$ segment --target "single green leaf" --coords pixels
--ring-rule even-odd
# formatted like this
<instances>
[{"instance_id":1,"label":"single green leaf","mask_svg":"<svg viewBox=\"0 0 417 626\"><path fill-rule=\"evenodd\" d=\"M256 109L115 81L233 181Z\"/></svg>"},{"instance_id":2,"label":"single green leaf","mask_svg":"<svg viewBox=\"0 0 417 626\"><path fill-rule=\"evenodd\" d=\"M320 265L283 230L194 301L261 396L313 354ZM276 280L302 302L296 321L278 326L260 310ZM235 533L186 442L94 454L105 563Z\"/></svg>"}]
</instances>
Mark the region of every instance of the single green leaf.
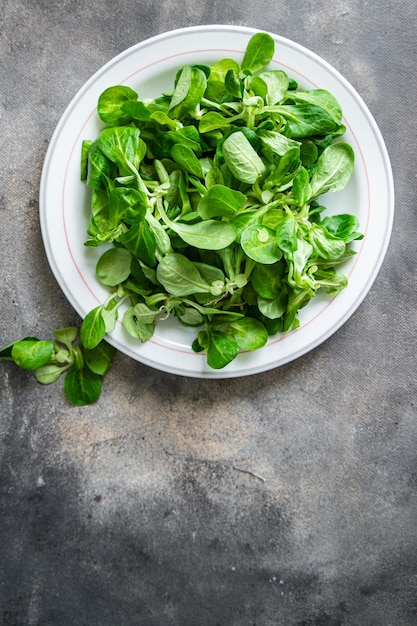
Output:
<instances>
[{"instance_id":1,"label":"single green leaf","mask_svg":"<svg viewBox=\"0 0 417 626\"><path fill-rule=\"evenodd\" d=\"M340 215L327 216L319 223L324 226L329 233L347 243L356 239L360 239L364 236L358 232L359 225L359 221L356 216L349 214L338 214Z\"/></svg>"},{"instance_id":2,"label":"single green leaf","mask_svg":"<svg viewBox=\"0 0 417 626\"><path fill-rule=\"evenodd\" d=\"M93 142L92 140L88 140L84 139L82 142L81 152L80 175L80 180L84 181L87 179L88 171L88 155Z\"/></svg>"},{"instance_id":3,"label":"single green leaf","mask_svg":"<svg viewBox=\"0 0 417 626\"><path fill-rule=\"evenodd\" d=\"M233 225L227 222L216 220L206 220L190 224L177 221L170 220L160 205L159 210L164 221L184 242L199 249L208 250L220 250L230 245L235 239L236 235L236 231Z\"/></svg>"},{"instance_id":4,"label":"single green leaf","mask_svg":"<svg viewBox=\"0 0 417 626\"><path fill-rule=\"evenodd\" d=\"M259 310L265 318L272 319L278 319L285 313L287 304L287 292L288 291L284 290L273 298L265 298L261 296L258 296L257 304Z\"/></svg>"},{"instance_id":5,"label":"single green leaf","mask_svg":"<svg viewBox=\"0 0 417 626\"><path fill-rule=\"evenodd\" d=\"M181 144L177 143L172 147L171 154L174 161L185 171L199 178L204 178L204 176L201 164L199 160L194 153L188 146Z\"/></svg>"},{"instance_id":6,"label":"single green leaf","mask_svg":"<svg viewBox=\"0 0 417 626\"><path fill-rule=\"evenodd\" d=\"M240 99L242 96L242 88L243 86L241 81L239 78L239 72L238 68L230 68L227 72L225 76L224 83L225 90L234 98Z\"/></svg>"},{"instance_id":7,"label":"single green leaf","mask_svg":"<svg viewBox=\"0 0 417 626\"><path fill-rule=\"evenodd\" d=\"M279 295L284 289L282 281L285 267L285 264L282 260L273 264L267 265L259 263L256 264L250 276L251 283L257 294L268 299L272 299Z\"/></svg>"},{"instance_id":8,"label":"single green leaf","mask_svg":"<svg viewBox=\"0 0 417 626\"><path fill-rule=\"evenodd\" d=\"M192 113L200 102L204 94L207 84L207 79L205 73L199 68L195 66L190 66L186 65L181 69L171 100L169 107L170 115L174 118L180 118L187 114Z\"/></svg>"},{"instance_id":9,"label":"single green leaf","mask_svg":"<svg viewBox=\"0 0 417 626\"><path fill-rule=\"evenodd\" d=\"M80 369L73 368L66 373L64 383L64 390L67 398L74 406L82 406L91 404L97 401L101 394L102 388L102 380L101 376L93 372L86 366Z\"/></svg>"},{"instance_id":10,"label":"single green leaf","mask_svg":"<svg viewBox=\"0 0 417 626\"><path fill-rule=\"evenodd\" d=\"M221 250L231 244L235 239L236 235L236 231L233 225L227 222L212 220L206 220L204 221L189 225L176 223L175 230L182 240L196 248L207 250Z\"/></svg>"},{"instance_id":11,"label":"single green leaf","mask_svg":"<svg viewBox=\"0 0 417 626\"><path fill-rule=\"evenodd\" d=\"M156 258L155 254L156 248L156 244L155 237L146 218L141 221L132 225L127 232L120 236L118 240L135 258L140 259L144 263L150 267L154 267L156 263Z\"/></svg>"},{"instance_id":12,"label":"single green leaf","mask_svg":"<svg viewBox=\"0 0 417 626\"><path fill-rule=\"evenodd\" d=\"M150 109L146 106L144 102L136 100L130 99L132 100L127 100L121 104L121 111L123 115L126 115L126 119L130 119L134 120L138 122L148 122L151 117L151 113Z\"/></svg>"},{"instance_id":13,"label":"single green leaf","mask_svg":"<svg viewBox=\"0 0 417 626\"><path fill-rule=\"evenodd\" d=\"M273 39L269 34L260 32L254 34L249 41L241 65L242 71L247 71L253 74L263 69L272 59L274 54L275 44Z\"/></svg>"},{"instance_id":14,"label":"single green leaf","mask_svg":"<svg viewBox=\"0 0 417 626\"><path fill-rule=\"evenodd\" d=\"M318 104L313 104L306 102L301 102L298 104L286 104L280 105L275 108L276 113L282 116L286 121L285 134L294 139L310 137L316 135L324 135L335 130L338 126L333 116L329 111Z\"/></svg>"},{"instance_id":15,"label":"single green leaf","mask_svg":"<svg viewBox=\"0 0 417 626\"><path fill-rule=\"evenodd\" d=\"M271 264L275 263L280 260L282 256L282 252L278 246L276 240L276 235L274 230L263 225L252 224L243 230L241 237L241 245L246 255L258 263Z\"/></svg>"},{"instance_id":16,"label":"single green leaf","mask_svg":"<svg viewBox=\"0 0 417 626\"><path fill-rule=\"evenodd\" d=\"M203 321L203 317L201 313L192 307L181 307L180 309L175 311L176 315L182 324L189 326L197 326L201 325Z\"/></svg>"},{"instance_id":17,"label":"single green leaf","mask_svg":"<svg viewBox=\"0 0 417 626\"><path fill-rule=\"evenodd\" d=\"M142 220L145 216L148 204L146 195L141 191L128 187L115 187L111 192L108 198L108 205L109 219L112 226L116 229L122 221L128 224L132 224Z\"/></svg>"},{"instance_id":18,"label":"single green leaf","mask_svg":"<svg viewBox=\"0 0 417 626\"><path fill-rule=\"evenodd\" d=\"M342 110L340 104L334 96L326 90L320 89L314 89L316 90L302 91L298 91L289 95L292 102L301 103L299 102L308 103L323 108L330 117L332 117L336 125L342 124Z\"/></svg>"},{"instance_id":19,"label":"single green leaf","mask_svg":"<svg viewBox=\"0 0 417 626\"><path fill-rule=\"evenodd\" d=\"M214 369L221 369L235 359L239 352L239 347L238 343L234 337L222 331L211 331L209 337L209 343L207 351L207 362L210 367Z\"/></svg>"},{"instance_id":20,"label":"single green leaf","mask_svg":"<svg viewBox=\"0 0 417 626\"><path fill-rule=\"evenodd\" d=\"M127 332L133 337L138 339L143 342L145 342L153 336L155 327L155 317L158 312L151 310L145 303L137 303L136 305L128 308L125 312L123 318L123 325Z\"/></svg>"},{"instance_id":21,"label":"single green leaf","mask_svg":"<svg viewBox=\"0 0 417 626\"><path fill-rule=\"evenodd\" d=\"M311 188L309 180L309 176L308 172L305 167L301 167L298 171L296 175L293 180L293 187L292 189L294 198L298 206L302 206L308 202L311 196Z\"/></svg>"},{"instance_id":22,"label":"single green leaf","mask_svg":"<svg viewBox=\"0 0 417 626\"><path fill-rule=\"evenodd\" d=\"M264 163L242 131L237 131L228 136L222 146L223 157L232 174L240 181L250 184L254 184L263 173L265 169Z\"/></svg>"},{"instance_id":23,"label":"single green leaf","mask_svg":"<svg viewBox=\"0 0 417 626\"><path fill-rule=\"evenodd\" d=\"M54 336L56 340L63 344L70 350L72 344L76 339L78 335L78 329L75 327L66 327L68 328L59 329L54 332Z\"/></svg>"},{"instance_id":24,"label":"single green leaf","mask_svg":"<svg viewBox=\"0 0 417 626\"><path fill-rule=\"evenodd\" d=\"M344 142L329 145L322 153L318 159L316 168L310 182L311 186L311 198L314 198L325 193L330 190L335 191L340 191L347 185L353 171L354 163L354 153L352 147L348 144Z\"/></svg>"},{"instance_id":25,"label":"single green leaf","mask_svg":"<svg viewBox=\"0 0 417 626\"><path fill-rule=\"evenodd\" d=\"M285 253L289 253L294 252L297 248L298 243L297 240L297 223L292 213L288 213L281 222L278 227L276 233L277 243L281 250Z\"/></svg>"},{"instance_id":26,"label":"single green leaf","mask_svg":"<svg viewBox=\"0 0 417 626\"><path fill-rule=\"evenodd\" d=\"M318 159L319 153L317 145L312 140L308 139L304 139L301 141L300 152L300 156L303 166L306 167L312 166Z\"/></svg>"},{"instance_id":27,"label":"single green leaf","mask_svg":"<svg viewBox=\"0 0 417 626\"><path fill-rule=\"evenodd\" d=\"M130 122L131 118L130 113L125 113L122 109L123 104L131 100L136 101L139 95L132 89L127 86L119 85L110 87L104 90L99 97L97 111L100 118L104 123L110 126L122 125Z\"/></svg>"},{"instance_id":28,"label":"single green leaf","mask_svg":"<svg viewBox=\"0 0 417 626\"><path fill-rule=\"evenodd\" d=\"M232 333L238 344L240 350L250 351L259 349L267 343L268 337L268 333L264 325L258 319L247 317L243 319L234 321L229 324L228 328Z\"/></svg>"},{"instance_id":29,"label":"single green leaf","mask_svg":"<svg viewBox=\"0 0 417 626\"><path fill-rule=\"evenodd\" d=\"M231 124L233 120L229 117L226 117L219 113L215 111L209 111L202 116L199 122L199 132L203 134L210 132L217 129L222 128Z\"/></svg>"},{"instance_id":30,"label":"single green leaf","mask_svg":"<svg viewBox=\"0 0 417 626\"><path fill-rule=\"evenodd\" d=\"M228 216L233 216L242 208L247 198L245 195L238 191L231 189L224 185L216 184L215 183L201 199L198 204L197 210L202 219L205 220L215 217Z\"/></svg>"},{"instance_id":31,"label":"single green leaf","mask_svg":"<svg viewBox=\"0 0 417 626\"><path fill-rule=\"evenodd\" d=\"M96 347L90 350L85 348L84 352L84 357L87 367L93 372L100 375L104 375L110 366L116 352L115 348L105 341L101 341Z\"/></svg>"},{"instance_id":32,"label":"single green leaf","mask_svg":"<svg viewBox=\"0 0 417 626\"><path fill-rule=\"evenodd\" d=\"M88 349L93 349L101 342L105 335L106 330L105 323L102 314L102 306L98 306L91 310L85 317L82 322L80 330L80 339L83 346Z\"/></svg>"},{"instance_id":33,"label":"single green leaf","mask_svg":"<svg viewBox=\"0 0 417 626\"><path fill-rule=\"evenodd\" d=\"M53 341L24 339L14 343L11 352L12 359L17 365L23 369L31 370L35 370L48 362L52 356L54 351L54 345Z\"/></svg>"},{"instance_id":34,"label":"single green leaf","mask_svg":"<svg viewBox=\"0 0 417 626\"><path fill-rule=\"evenodd\" d=\"M118 316L118 310L113 299L110 304L106 308L102 308L101 314L105 324L105 334L112 332L114 330Z\"/></svg>"},{"instance_id":35,"label":"single green leaf","mask_svg":"<svg viewBox=\"0 0 417 626\"><path fill-rule=\"evenodd\" d=\"M35 373L35 377L38 382L45 385L51 384L57 381L62 374L66 371L66 368L62 366L58 366L54 364L46 364L36 369Z\"/></svg>"},{"instance_id":36,"label":"single green leaf","mask_svg":"<svg viewBox=\"0 0 417 626\"><path fill-rule=\"evenodd\" d=\"M198 269L193 262L183 255L178 253L171 253L162 258L157 267L157 277L159 281L168 292L177 297L191 295L195 293L206 293L210 292L210 284L203 279Z\"/></svg>"},{"instance_id":37,"label":"single green leaf","mask_svg":"<svg viewBox=\"0 0 417 626\"><path fill-rule=\"evenodd\" d=\"M309 242L311 243L316 254L320 257L327 260L336 260L344 254L346 247L346 245L343 240L336 237L328 232L325 227L318 225L313 225L309 232Z\"/></svg>"},{"instance_id":38,"label":"single green leaf","mask_svg":"<svg viewBox=\"0 0 417 626\"><path fill-rule=\"evenodd\" d=\"M176 130L178 126L178 121L173 119L169 117L168 112L158 110L151 112L151 120L156 122L162 126L166 126L174 130Z\"/></svg>"},{"instance_id":39,"label":"single green leaf","mask_svg":"<svg viewBox=\"0 0 417 626\"><path fill-rule=\"evenodd\" d=\"M258 137L261 139L262 151L267 157L272 162L278 161L280 157L284 156L290 149L300 149L301 143L287 137L281 133L273 130L263 129L258 130Z\"/></svg>"},{"instance_id":40,"label":"single green leaf","mask_svg":"<svg viewBox=\"0 0 417 626\"><path fill-rule=\"evenodd\" d=\"M129 251L123 248L110 248L101 255L96 265L96 274L101 283L108 286L115 286L122 283L130 275L131 267L132 257Z\"/></svg>"},{"instance_id":41,"label":"single green leaf","mask_svg":"<svg viewBox=\"0 0 417 626\"><path fill-rule=\"evenodd\" d=\"M266 101L268 89L266 82L259 76L254 76L247 78L246 83L248 89L250 89L250 93L260 97L264 101ZM244 96L243 100L246 104L246 96Z\"/></svg>"},{"instance_id":42,"label":"single green leaf","mask_svg":"<svg viewBox=\"0 0 417 626\"><path fill-rule=\"evenodd\" d=\"M277 104L283 100L287 92L289 84L289 79L287 74L282 70L271 70L260 73L259 77L265 82L267 88L266 101L267 105L272 106Z\"/></svg>"}]
</instances>

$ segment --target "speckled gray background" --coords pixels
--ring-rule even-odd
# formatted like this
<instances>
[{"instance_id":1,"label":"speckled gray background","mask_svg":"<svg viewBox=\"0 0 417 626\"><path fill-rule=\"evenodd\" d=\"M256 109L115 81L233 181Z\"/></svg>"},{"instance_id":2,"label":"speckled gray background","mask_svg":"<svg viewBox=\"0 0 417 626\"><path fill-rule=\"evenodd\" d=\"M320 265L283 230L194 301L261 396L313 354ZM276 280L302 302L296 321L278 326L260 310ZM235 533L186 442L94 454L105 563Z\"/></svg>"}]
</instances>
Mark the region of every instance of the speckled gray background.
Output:
<instances>
[{"instance_id":1,"label":"speckled gray background","mask_svg":"<svg viewBox=\"0 0 417 626\"><path fill-rule=\"evenodd\" d=\"M362 95L382 131L392 162L396 188L396 214L391 242L381 270L367 298L349 321L319 348L285 367L242 380L210 381L182 378L152 370L118 353L98 405L74 409L65 402L60 384L44 388L10 363L0 363L0 624L11 626L409 626L417 624L416 275L417 246L416 55L417 12L414 0L307 0L151 1L147 0L2 0L0 16L0 143L1 290L0 340L2 345L29 333L50 338L53 329L80 322L61 292L47 264L40 233L38 207L40 173L48 143L62 112L83 83L115 54L148 37L176 27L208 23L230 23L274 31L307 46L335 66Z\"/></svg>"}]
</instances>

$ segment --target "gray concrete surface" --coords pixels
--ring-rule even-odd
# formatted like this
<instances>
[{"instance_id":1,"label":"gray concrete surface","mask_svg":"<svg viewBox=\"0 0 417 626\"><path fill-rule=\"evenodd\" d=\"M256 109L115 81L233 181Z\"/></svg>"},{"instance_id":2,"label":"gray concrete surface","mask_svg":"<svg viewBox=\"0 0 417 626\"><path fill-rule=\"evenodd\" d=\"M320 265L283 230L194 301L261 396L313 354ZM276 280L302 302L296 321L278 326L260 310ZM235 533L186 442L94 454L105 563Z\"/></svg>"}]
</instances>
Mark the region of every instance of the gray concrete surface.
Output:
<instances>
[{"instance_id":1,"label":"gray concrete surface","mask_svg":"<svg viewBox=\"0 0 417 626\"><path fill-rule=\"evenodd\" d=\"M212 2L128 0L2 0L0 18L1 133L0 250L1 259L0 340L2 345L28 334L49 337L53 329L80 322L52 276L43 250L38 217L39 180L47 145L64 109L83 83L113 55L148 37L176 27L208 23L231 23L274 31L307 46L335 66L362 95L382 131L392 161L396 188L396 214L391 242L381 270L367 298L349 321L323 345L287 366L242 380L215 381L181 378L155 371L118 354L97 405L74 409L63 398L61 384L45 388L10 363L0 363L0 624L11 626L410 626L417 623L416 311L417 153L416 9L414 0L372 2L365 0L281 0Z\"/></svg>"}]
</instances>

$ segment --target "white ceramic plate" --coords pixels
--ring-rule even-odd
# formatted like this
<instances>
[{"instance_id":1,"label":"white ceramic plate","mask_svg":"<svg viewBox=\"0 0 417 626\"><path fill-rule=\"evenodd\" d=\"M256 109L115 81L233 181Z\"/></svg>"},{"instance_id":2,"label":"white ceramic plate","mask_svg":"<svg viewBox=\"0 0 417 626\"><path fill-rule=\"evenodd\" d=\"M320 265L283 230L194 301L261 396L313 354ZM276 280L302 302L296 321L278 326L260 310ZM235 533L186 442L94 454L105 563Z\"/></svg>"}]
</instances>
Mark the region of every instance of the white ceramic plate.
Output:
<instances>
[{"instance_id":1,"label":"white ceramic plate","mask_svg":"<svg viewBox=\"0 0 417 626\"><path fill-rule=\"evenodd\" d=\"M330 213L356 213L366 238L356 244L357 254L343 269L349 280L349 286L335 298L318 296L300 312L301 328L288 334L275 336L259 351L241 354L224 369L218 371L208 368L204 354L192 352L191 345L197 330L184 328L174 319L159 324L153 338L144 344L128 336L120 323L107 339L113 346L138 361L163 371L192 377L211 378L228 378L258 373L290 362L316 347L330 336L353 314L368 292L377 275L388 245L393 221L394 195L391 166L381 134L372 116L361 98L347 81L325 61L305 48L285 38L272 34L275 41L275 56L270 67L283 69L305 89L320 87L333 93L342 105L347 132L345 138L354 148L356 155L354 174L344 191L322 197ZM82 139L95 139L101 127L96 115L96 106L99 95L105 88L117 84L129 85L139 93L140 99L158 97L164 89L171 89L177 68L189 63L212 64L224 57L242 59L248 40L257 31L244 27L211 25L181 29L165 33L133 46L117 56L99 70L77 93L59 122L48 149L41 180L40 207L41 228L48 260L58 282L69 301L81 317L104 300L108 292L95 278L95 264L103 250L84 247L89 216L88 189L80 180L80 155Z\"/></svg>"}]
</instances>

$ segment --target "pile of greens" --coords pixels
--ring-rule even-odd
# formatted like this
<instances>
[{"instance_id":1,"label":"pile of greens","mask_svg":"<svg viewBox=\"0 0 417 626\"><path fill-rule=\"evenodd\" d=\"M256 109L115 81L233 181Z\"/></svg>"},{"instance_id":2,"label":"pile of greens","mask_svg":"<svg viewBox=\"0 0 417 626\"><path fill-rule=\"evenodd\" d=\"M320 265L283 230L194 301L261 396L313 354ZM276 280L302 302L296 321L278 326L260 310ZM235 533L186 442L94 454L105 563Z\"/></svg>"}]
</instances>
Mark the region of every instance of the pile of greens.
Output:
<instances>
[{"instance_id":1,"label":"pile of greens","mask_svg":"<svg viewBox=\"0 0 417 626\"><path fill-rule=\"evenodd\" d=\"M125 85L111 86L99 96L97 112L105 126L96 139L82 141L81 176L91 190L91 209L86 246L96 247L107 244L96 266L97 278L110 290L108 299L85 316L80 329L81 351L101 350L107 333L113 330L119 315L127 333L144 343L153 335L156 324L173 315L181 324L197 328L192 350L206 353L208 366L217 369L227 366L240 352L261 348L272 334L291 331L299 326L298 313L319 291L334 295L347 286L347 279L337 268L355 253L348 245L360 237L358 219L351 214L327 215L318 198L324 193L344 189L354 168L354 149L340 139L345 132L340 105L332 94L323 89L303 90L283 70L267 68L274 55L274 40L267 33L256 33L249 41L242 62L226 58L212 65L185 65L176 74L172 90L151 101L141 100L133 89ZM68 369L83 373L85 360L81 367L75 362Z\"/></svg>"}]
</instances>

